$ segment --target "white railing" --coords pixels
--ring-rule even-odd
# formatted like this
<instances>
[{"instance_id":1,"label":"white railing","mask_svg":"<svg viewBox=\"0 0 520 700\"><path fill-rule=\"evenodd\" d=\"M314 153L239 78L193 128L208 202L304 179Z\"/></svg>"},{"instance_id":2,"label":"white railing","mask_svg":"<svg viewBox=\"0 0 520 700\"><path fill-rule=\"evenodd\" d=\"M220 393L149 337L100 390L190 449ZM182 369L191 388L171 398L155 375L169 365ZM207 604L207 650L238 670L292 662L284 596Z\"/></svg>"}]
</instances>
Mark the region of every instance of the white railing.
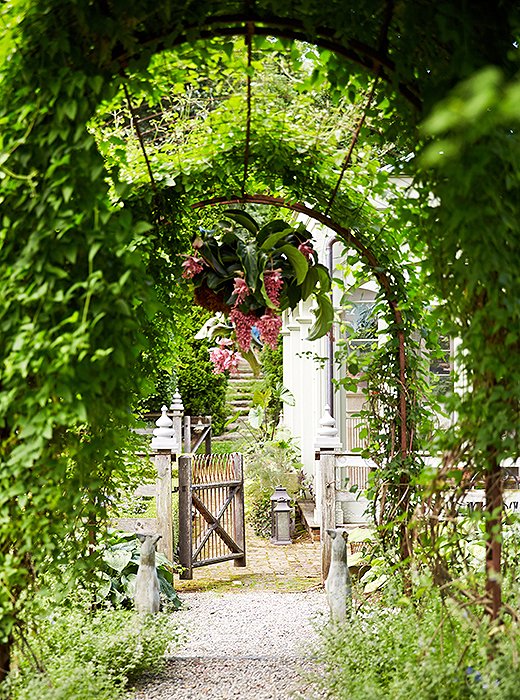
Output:
<instances>
[{"instance_id":1,"label":"white railing","mask_svg":"<svg viewBox=\"0 0 520 700\"><path fill-rule=\"evenodd\" d=\"M345 423L345 452L352 452L360 449L364 449L367 445L367 440L360 437L359 433L362 429L364 427L362 419L358 417L347 417Z\"/></svg>"}]
</instances>

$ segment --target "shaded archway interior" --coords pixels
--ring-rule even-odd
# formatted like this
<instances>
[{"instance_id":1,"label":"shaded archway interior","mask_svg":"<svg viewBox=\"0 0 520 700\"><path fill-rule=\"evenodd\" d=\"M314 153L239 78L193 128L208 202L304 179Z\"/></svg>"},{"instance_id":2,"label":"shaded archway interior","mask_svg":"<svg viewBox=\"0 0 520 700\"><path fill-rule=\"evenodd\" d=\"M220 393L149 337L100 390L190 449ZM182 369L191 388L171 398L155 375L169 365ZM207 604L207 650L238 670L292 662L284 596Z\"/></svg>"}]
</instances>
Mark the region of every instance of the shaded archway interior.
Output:
<instances>
[{"instance_id":1,"label":"shaded archway interior","mask_svg":"<svg viewBox=\"0 0 520 700\"><path fill-rule=\"evenodd\" d=\"M371 61L370 66L366 65L376 76L368 93L368 100L365 110L354 131L350 146L333 189L333 193L324 213L305 205L289 201L284 198L263 194L248 194L246 188L250 154L251 122L251 86L250 73L247 77L247 117L246 121L242 186L240 196L222 196L196 202L191 208L196 209L219 204L261 204L285 208L304 214L325 225L335 232L343 241L356 250L365 261L379 284L394 320L397 329L399 374L401 387L400 394L401 452L404 459L408 451L407 412L406 399L406 358L404 326L397 291L386 269L382 266L375 253L350 228L339 223L329 216L332 203L338 191L355 146L368 108L374 95L377 82L380 77L389 80L382 62ZM246 21L243 25L207 30L206 34L199 32L198 37L205 36L209 37L245 35L249 70L251 66L251 38L258 28L254 23ZM156 190L156 185L144 141L140 132L138 122L133 120L138 140L146 162L152 189ZM293 40L307 38L286 32L284 26L260 28L265 35L280 34ZM338 54L358 64L363 65L354 55L346 55L338 44ZM174 45L188 42L186 34L178 37ZM127 100L132 113L129 95L126 91ZM415 100L414 107L420 104ZM314 39L315 45L320 42Z\"/></svg>"}]
</instances>

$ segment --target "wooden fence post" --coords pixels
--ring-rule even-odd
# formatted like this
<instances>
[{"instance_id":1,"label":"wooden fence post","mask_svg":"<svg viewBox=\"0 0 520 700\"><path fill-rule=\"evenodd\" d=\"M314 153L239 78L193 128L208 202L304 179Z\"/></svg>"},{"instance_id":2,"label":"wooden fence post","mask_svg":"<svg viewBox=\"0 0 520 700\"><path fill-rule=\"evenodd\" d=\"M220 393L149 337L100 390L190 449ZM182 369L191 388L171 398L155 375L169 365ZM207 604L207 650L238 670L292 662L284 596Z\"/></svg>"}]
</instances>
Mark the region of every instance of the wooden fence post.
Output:
<instances>
[{"instance_id":1,"label":"wooden fence post","mask_svg":"<svg viewBox=\"0 0 520 700\"><path fill-rule=\"evenodd\" d=\"M157 473L156 491L157 520L158 530L162 537L157 544L157 549L163 553L171 561L173 561L173 541L172 502L172 455L171 451L163 450L158 450L154 456L154 460Z\"/></svg>"},{"instance_id":2,"label":"wooden fence post","mask_svg":"<svg viewBox=\"0 0 520 700\"><path fill-rule=\"evenodd\" d=\"M186 453L191 453L191 416L184 416L183 421L183 451Z\"/></svg>"},{"instance_id":3,"label":"wooden fence post","mask_svg":"<svg viewBox=\"0 0 520 700\"><path fill-rule=\"evenodd\" d=\"M207 416L206 419L207 418L209 424L209 428L206 434L205 439L205 454L209 455L210 454L212 453L212 421L211 416Z\"/></svg>"},{"instance_id":4,"label":"wooden fence post","mask_svg":"<svg viewBox=\"0 0 520 700\"><path fill-rule=\"evenodd\" d=\"M244 488L240 488L235 497L234 519L235 541L238 546L245 554L241 557L234 559L234 567L246 567L246 547L245 538L244 515ZM233 455L235 471L235 478L243 483L243 456L240 454Z\"/></svg>"},{"instance_id":5,"label":"wooden fence post","mask_svg":"<svg viewBox=\"0 0 520 700\"><path fill-rule=\"evenodd\" d=\"M320 536L322 555L322 582L327 578L330 565L332 540L327 534L327 529L334 529L336 525L336 489L335 466L336 459L334 453L320 453L320 460L321 486L322 502L320 532Z\"/></svg>"},{"instance_id":6,"label":"wooden fence post","mask_svg":"<svg viewBox=\"0 0 520 700\"><path fill-rule=\"evenodd\" d=\"M179 562L183 569L180 575L180 579L189 580L193 579L192 556L192 505L191 472L191 458L187 456L179 456Z\"/></svg>"}]
</instances>

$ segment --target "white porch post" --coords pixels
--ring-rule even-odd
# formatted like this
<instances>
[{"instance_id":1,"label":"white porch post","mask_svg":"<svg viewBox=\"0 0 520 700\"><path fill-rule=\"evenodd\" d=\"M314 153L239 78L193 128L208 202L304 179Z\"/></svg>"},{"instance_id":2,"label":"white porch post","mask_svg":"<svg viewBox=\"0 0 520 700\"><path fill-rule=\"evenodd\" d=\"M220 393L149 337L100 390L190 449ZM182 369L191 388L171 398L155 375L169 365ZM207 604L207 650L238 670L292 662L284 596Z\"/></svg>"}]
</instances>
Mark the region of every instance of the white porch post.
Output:
<instances>
[{"instance_id":1,"label":"white porch post","mask_svg":"<svg viewBox=\"0 0 520 700\"><path fill-rule=\"evenodd\" d=\"M181 396L179 392L175 392L172 403L169 410L172 412L172 423L175 437L177 440L179 445L178 452L181 452L183 447L182 428L184 412L184 408ZM189 448L184 447L184 451L190 452ZM188 434L188 444L190 440L190 436Z\"/></svg>"}]
</instances>

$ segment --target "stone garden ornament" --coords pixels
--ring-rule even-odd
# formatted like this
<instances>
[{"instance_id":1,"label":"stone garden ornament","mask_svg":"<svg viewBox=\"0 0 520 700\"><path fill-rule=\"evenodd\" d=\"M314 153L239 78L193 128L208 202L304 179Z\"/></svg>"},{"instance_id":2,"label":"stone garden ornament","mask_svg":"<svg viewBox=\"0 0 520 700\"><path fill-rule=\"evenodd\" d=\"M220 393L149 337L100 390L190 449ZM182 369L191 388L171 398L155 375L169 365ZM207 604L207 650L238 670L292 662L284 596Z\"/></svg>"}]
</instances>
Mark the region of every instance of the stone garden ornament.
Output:
<instances>
[{"instance_id":1,"label":"stone garden ornament","mask_svg":"<svg viewBox=\"0 0 520 700\"><path fill-rule=\"evenodd\" d=\"M136 534L141 542L140 559L135 585L134 604L137 611L142 615L151 614L156 614L160 608L160 586L156 568L155 557L155 549L157 541L161 538L161 534Z\"/></svg>"},{"instance_id":2,"label":"stone garden ornament","mask_svg":"<svg viewBox=\"0 0 520 700\"><path fill-rule=\"evenodd\" d=\"M338 529L332 530L330 529L326 531L332 539L331 562L327 578L325 582L325 588L328 602L330 609L332 622L343 623L347 618L347 613L350 613L352 600L351 597L352 591L347 559L347 551L348 533L344 530Z\"/></svg>"}]
</instances>

